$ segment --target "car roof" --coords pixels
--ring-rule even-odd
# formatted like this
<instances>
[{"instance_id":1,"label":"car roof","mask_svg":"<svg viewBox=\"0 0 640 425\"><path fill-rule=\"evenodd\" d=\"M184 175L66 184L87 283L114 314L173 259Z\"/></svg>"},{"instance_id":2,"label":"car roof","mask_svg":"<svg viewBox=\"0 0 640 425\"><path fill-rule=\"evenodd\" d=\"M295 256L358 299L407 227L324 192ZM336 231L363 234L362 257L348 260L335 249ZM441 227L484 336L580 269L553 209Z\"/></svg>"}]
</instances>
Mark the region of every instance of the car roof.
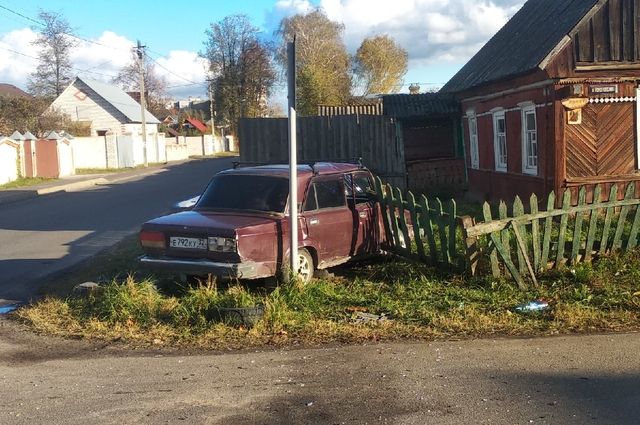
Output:
<instances>
[{"instance_id":1,"label":"car roof","mask_svg":"<svg viewBox=\"0 0 640 425\"><path fill-rule=\"evenodd\" d=\"M297 173L299 177L315 175L324 175L337 174L367 169L358 164L333 162L316 162L312 164L301 164L297 166ZM220 174L267 175L272 176L285 177L289 177L289 164L271 164L245 167L239 167L223 171Z\"/></svg>"}]
</instances>

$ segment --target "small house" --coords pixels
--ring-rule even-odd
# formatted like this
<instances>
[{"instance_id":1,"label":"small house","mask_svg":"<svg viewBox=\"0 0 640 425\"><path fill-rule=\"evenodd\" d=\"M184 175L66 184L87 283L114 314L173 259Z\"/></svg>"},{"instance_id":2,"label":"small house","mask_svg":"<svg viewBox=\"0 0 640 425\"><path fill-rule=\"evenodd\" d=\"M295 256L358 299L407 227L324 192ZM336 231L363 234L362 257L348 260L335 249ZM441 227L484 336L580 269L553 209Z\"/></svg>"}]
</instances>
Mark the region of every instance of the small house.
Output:
<instances>
[{"instance_id":1,"label":"small house","mask_svg":"<svg viewBox=\"0 0 640 425\"><path fill-rule=\"evenodd\" d=\"M107 134L118 135L141 135L142 116L140 104L120 88L109 84L84 78L77 77L52 103L51 108L66 114L74 121L85 122L90 125L91 136L103 136ZM149 135L157 134L160 121L149 112L145 110L146 132Z\"/></svg>"},{"instance_id":2,"label":"small house","mask_svg":"<svg viewBox=\"0 0 640 425\"><path fill-rule=\"evenodd\" d=\"M461 105L469 190L475 197L509 199L516 195L527 197L532 193L543 195L553 190L559 193L565 189L586 185L591 191L596 184L603 184L606 194L611 186L640 181L639 104L640 56L640 8L637 1L615 0L529 0L443 88L443 92L455 95Z\"/></svg>"}]
</instances>

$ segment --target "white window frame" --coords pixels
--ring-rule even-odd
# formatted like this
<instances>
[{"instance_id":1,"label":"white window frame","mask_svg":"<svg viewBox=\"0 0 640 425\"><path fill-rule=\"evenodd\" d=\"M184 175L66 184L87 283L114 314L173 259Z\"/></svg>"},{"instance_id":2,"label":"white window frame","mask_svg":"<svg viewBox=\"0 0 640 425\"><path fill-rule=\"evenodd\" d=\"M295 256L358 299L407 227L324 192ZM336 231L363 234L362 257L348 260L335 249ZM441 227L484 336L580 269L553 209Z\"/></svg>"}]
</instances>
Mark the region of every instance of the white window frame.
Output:
<instances>
[{"instance_id":1,"label":"white window frame","mask_svg":"<svg viewBox=\"0 0 640 425\"><path fill-rule=\"evenodd\" d=\"M472 169L479 169L479 150L478 141L477 118L473 112L467 115L469 135L470 155L470 165Z\"/></svg>"},{"instance_id":2,"label":"white window frame","mask_svg":"<svg viewBox=\"0 0 640 425\"><path fill-rule=\"evenodd\" d=\"M538 163L539 157L537 125L537 118L535 105L530 105L521 108L522 140L522 168L523 174L534 175L538 175ZM532 130L527 128L527 114L533 114L535 127ZM533 144L535 144L535 154L530 151L529 138L533 138Z\"/></svg>"},{"instance_id":3,"label":"white window frame","mask_svg":"<svg viewBox=\"0 0 640 425\"><path fill-rule=\"evenodd\" d=\"M507 137L506 121L505 110L500 110L492 112L493 122L494 146L495 170L501 172L507 172L508 162ZM498 122L501 118L504 122L504 133L498 134ZM501 135L504 143L504 154L503 156L500 148L501 140Z\"/></svg>"}]
</instances>

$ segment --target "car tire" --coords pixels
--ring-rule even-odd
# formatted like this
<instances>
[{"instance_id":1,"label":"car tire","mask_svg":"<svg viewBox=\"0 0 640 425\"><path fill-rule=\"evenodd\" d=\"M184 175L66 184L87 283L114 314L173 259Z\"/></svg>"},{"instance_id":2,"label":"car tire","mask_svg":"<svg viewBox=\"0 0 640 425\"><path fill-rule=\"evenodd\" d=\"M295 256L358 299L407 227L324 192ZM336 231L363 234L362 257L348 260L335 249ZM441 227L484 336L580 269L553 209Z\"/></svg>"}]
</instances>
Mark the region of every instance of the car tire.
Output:
<instances>
[{"instance_id":1,"label":"car tire","mask_svg":"<svg viewBox=\"0 0 640 425\"><path fill-rule=\"evenodd\" d=\"M304 285L310 282L314 275L315 268L313 259L310 253L304 248L300 248L298 251L298 269L297 274L301 280Z\"/></svg>"}]
</instances>

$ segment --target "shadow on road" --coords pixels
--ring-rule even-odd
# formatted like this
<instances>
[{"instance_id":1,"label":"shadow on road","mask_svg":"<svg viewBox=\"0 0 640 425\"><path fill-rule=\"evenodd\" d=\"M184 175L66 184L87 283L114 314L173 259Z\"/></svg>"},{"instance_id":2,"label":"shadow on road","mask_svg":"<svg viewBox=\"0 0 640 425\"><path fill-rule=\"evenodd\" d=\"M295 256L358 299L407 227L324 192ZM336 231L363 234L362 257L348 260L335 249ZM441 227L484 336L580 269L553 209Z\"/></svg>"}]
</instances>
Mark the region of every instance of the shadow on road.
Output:
<instances>
[{"instance_id":1,"label":"shadow on road","mask_svg":"<svg viewBox=\"0 0 640 425\"><path fill-rule=\"evenodd\" d=\"M138 230L143 221L168 213L175 203L201 192L215 173L230 166L231 159L223 158L194 161L170 167L164 172L146 176L123 183L96 187L95 189L76 192L63 192L5 205L0 210L0 246L0 283L0 298L25 300L36 294L39 287L38 281L46 276L66 269L97 254Z\"/></svg>"},{"instance_id":2,"label":"shadow on road","mask_svg":"<svg viewBox=\"0 0 640 425\"><path fill-rule=\"evenodd\" d=\"M528 419L534 423L567 424L634 425L640 423L640 374L590 374L562 375L543 373L526 373L514 375L507 375L497 372L489 377L508 388L508 392L515 396L519 395L522 404L533 404L536 408L536 416Z\"/></svg>"}]
</instances>

